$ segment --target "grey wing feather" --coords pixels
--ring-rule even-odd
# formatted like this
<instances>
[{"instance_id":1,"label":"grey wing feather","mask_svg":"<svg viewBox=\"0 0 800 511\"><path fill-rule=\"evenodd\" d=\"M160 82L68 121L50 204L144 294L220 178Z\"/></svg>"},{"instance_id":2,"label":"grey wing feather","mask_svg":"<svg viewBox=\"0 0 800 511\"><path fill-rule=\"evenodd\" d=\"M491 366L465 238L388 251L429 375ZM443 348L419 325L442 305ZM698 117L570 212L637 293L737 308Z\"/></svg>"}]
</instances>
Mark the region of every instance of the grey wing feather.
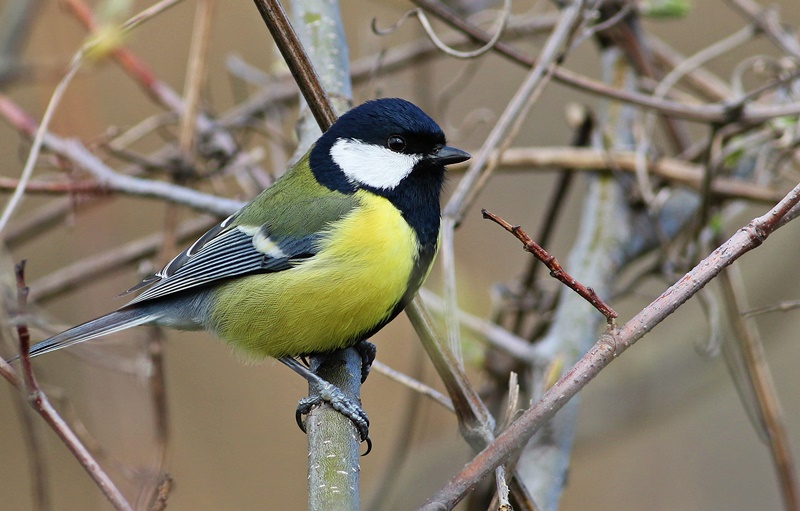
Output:
<instances>
[{"instance_id":1,"label":"grey wing feather","mask_svg":"<svg viewBox=\"0 0 800 511\"><path fill-rule=\"evenodd\" d=\"M205 285L215 281L246 274L283 271L299 264L301 260L313 256L316 252L318 234L303 237L272 240L279 249L274 256L257 250L253 242L253 237L239 228L227 229L221 224L201 237L198 241L167 264L163 270L146 279L132 290L150 285L152 286L126 305L133 304Z\"/></svg>"}]
</instances>

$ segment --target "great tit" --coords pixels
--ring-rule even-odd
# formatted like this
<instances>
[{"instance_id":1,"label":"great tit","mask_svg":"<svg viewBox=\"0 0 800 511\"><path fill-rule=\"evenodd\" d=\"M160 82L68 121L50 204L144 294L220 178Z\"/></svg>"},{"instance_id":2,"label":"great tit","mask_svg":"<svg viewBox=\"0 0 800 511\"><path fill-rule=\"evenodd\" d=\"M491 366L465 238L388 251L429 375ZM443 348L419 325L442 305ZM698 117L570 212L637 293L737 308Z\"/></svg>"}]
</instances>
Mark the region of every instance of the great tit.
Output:
<instances>
[{"instance_id":1,"label":"great tit","mask_svg":"<svg viewBox=\"0 0 800 511\"><path fill-rule=\"evenodd\" d=\"M325 352L352 346L374 334L401 312L425 280L437 250L440 219L440 198L446 166L470 159L469 153L446 145L445 135L437 124L418 107L400 98L372 100L351 110L337 120L281 178L233 215L216 225L156 273L128 291L143 291L134 299L116 311L67 330L31 347L31 357L139 325L156 325L185 330L207 330L252 358L274 357L281 359Z\"/></svg>"}]
</instances>

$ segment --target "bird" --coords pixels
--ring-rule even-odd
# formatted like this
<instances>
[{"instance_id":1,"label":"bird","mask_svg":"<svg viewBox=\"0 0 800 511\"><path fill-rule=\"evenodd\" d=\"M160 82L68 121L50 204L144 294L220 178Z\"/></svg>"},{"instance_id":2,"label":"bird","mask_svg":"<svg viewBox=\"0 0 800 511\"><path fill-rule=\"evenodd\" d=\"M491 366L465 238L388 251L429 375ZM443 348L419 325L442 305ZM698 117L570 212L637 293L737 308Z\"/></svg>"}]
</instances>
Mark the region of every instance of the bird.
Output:
<instances>
[{"instance_id":1,"label":"bird","mask_svg":"<svg viewBox=\"0 0 800 511\"><path fill-rule=\"evenodd\" d=\"M438 248L440 217L440 198L445 179L445 166L469 160L469 153L448 145L441 127L417 106L398 97L369 100L345 113L279 179L232 215L213 227L159 270L125 293L141 293L119 309L69 329L30 347L29 356L34 357L139 325L154 325L183 330L206 330L252 360L274 357L312 381L315 377L296 358L350 347L370 338L405 308L427 277ZM342 412L360 414L347 403L340 406Z\"/></svg>"}]
</instances>

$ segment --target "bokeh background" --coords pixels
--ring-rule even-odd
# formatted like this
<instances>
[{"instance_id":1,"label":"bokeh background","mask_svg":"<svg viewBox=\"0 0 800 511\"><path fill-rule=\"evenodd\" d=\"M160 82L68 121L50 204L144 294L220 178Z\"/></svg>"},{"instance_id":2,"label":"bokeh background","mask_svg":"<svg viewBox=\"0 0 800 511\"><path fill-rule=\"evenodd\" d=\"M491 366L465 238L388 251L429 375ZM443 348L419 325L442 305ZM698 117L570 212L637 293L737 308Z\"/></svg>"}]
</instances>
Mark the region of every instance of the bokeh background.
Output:
<instances>
[{"instance_id":1,"label":"bokeh background","mask_svg":"<svg viewBox=\"0 0 800 511\"><path fill-rule=\"evenodd\" d=\"M781 502L768 452L752 429L721 359L700 354L709 332L699 304L691 301L601 374L582 394L575 449L561 509L629 510L640 509L743 510L780 508ZM171 510L303 509L306 504L306 440L293 421L296 401L306 393L305 383L279 363L244 364L225 346L202 334L168 332L165 353L171 430L168 469L176 482L168 503ZM363 507L377 499L392 509L412 509L453 475L470 456L459 436L453 415L375 373L363 388L363 401L372 423L373 453L361 460ZM79 418L105 452L104 461L125 491L132 494L138 479L129 469L151 464L154 448L153 415L145 380L92 364L67 350L36 360L37 373L66 415ZM489 131L491 122L464 131L458 123L477 107L499 114L523 77L525 70L489 55L444 112L437 110L436 93L462 64L438 59L415 70L378 77L356 90L356 102L379 95L407 97L434 113L455 145L474 151ZM27 259L30 283L70 263L148 234L163 222L165 205L155 201L122 197L64 217L63 224L30 242L10 247L12 259ZM92 144L112 127L127 127L161 111L111 62L86 67L71 86L51 125L54 132ZM241 87L225 68L231 54L266 72L279 68L267 30L251 2L217 2L208 67L207 105L212 112L222 112L241 99ZM482 219L476 208L459 229L456 249L462 307L482 316L488 314L492 285L517 279L528 257L511 237ZM85 39L85 30L54 1L43 1L23 56L32 73L3 91L39 119L66 64ZM752 306L798 298L800 278L796 269L800 230L796 222L777 232L764 246L740 260ZM195 4L187 0L133 32L126 43L174 89L182 91ZM798 312L765 315L758 319L793 443L800 443L800 357ZM11 511L31 509L29 463L13 387L0 383L0 508ZM476 203L516 223L536 226L554 174L518 171L496 174ZM647 23L646 27L689 55L744 26L722 1L694 2L686 18ZM343 1L345 26L353 60L421 36L411 23L386 38L372 34L368 24L373 17L387 27L409 6L403 2ZM55 321L74 325L124 303L113 297L137 281L137 267L127 267L39 306ZM111 509L55 436L43 427L54 510ZM596 106L596 98L552 83L536 105L514 145L566 145L570 135L563 110L570 101ZM379 360L440 388L408 321L402 316L376 336ZM19 177L29 146L9 125L0 122L0 176ZM575 188L550 250L563 259L574 239L581 202L581 186ZM625 320L662 291L668 283L651 279L615 306ZM100 342L135 361L147 333L137 329ZM775 53L770 45L760 40L710 64L726 79L741 56ZM592 44L585 44L568 58L568 67L598 77L600 64ZM776 2L785 21L800 25L800 4L791 0ZM53 198L29 195L17 216L20 220ZM729 232L766 208L751 205L724 229ZM394 490L380 490L385 472L396 467ZM548 3L518 2L515 13L544 7ZM410 452L408 463L397 468L397 448ZM164 142L151 138L137 148L144 151ZM37 178L58 171L45 164L36 171ZM427 287L439 293L438 268ZM149 4L133 1L133 13ZM404 438L411 420L414 426L412 438ZM458 178L454 175L447 186L451 192Z\"/></svg>"}]
</instances>

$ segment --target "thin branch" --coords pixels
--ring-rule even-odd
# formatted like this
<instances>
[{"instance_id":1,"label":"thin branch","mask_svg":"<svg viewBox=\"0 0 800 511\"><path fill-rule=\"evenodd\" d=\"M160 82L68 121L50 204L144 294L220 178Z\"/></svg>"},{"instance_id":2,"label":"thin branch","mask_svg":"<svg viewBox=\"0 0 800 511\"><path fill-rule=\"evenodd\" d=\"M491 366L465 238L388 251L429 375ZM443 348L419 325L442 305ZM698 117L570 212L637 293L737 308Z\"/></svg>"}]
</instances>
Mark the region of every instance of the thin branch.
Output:
<instances>
[{"instance_id":1,"label":"thin branch","mask_svg":"<svg viewBox=\"0 0 800 511\"><path fill-rule=\"evenodd\" d=\"M636 172L637 166L637 153L630 151L610 150L604 151L588 148L556 147L531 147L527 148L508 148L500 159L500 165L508 169L519 168L547 168L554 167L575 171L584 170L589 171L602 170ZM705 168L701 165L689 163L681 159L665 157L646 161L647 173L664 178L674 185L685 186L700 192L705 176ZM772 187L732 178L717 177L710 182L710 193L717 198L740 198L773 205L786 194Z\"/></svg>"},{"instance_id":2,"label":"thin branch","mask_svg":"<svg viewBox=\"0 0 800 511\"><path fill-rule=\"evenodd\" d=\"M47 396L41 389L34 375L28 354L30 342L27 326L23 323L17 325L20 348L20 361L24 387L31 405L60 438L113 506L117 511L133 511L133 509L110 478L95 459L90 452L52 406ZM18 313L22 314L27 305L28 290L24 280L24 261L16 267L18 294Z\"/></svg>"},{"instance_id":3,"label":"thin branch","mask_svg":"<svg viewBox=\"0 0 800 511\"><path fill-rule=\"evenodd\" d=\"M619 314L614 310L599 297L592 288L585 286L570 276L561 266L555 258L535 242L517 225L511 225L500 217L484 209L482 214L485 219L489 219L498 224L522 242L525 250L533 255L548 267L550 275L566 285L587 301L606 317L609 326L613 326L614 320Z\"/></svg>"},{"instance_id":4,"label":"thin branch","mask_svg":"<svg viewBox=\"0 0 800 511\"><path fill-rule=\"evenodd\" d=\"M321 129L325 131L334 123L337 117L328 97L322 87L309 58L302 46L279 0L254 0L257 7L272 36L303 95L306 99L313 114Z\"/></svg>"},{"instance_id":5,"label":"thin branch","mask_svg":"<svg viewBox=\"0 0 800 511\"><path fill-rule=\"evenodd\" d=\"M713 101L726 101L732 98L733 93L728 83L724 82L715 74L702 67L694 67L682 75L681 79L694 89ZM678 52L666 42L650 33L648 39L648 44L656 60L671 68L677 68L687 57Z\"/></svg>"},{"instance_id":6,"label":"thin branch","mask_svg":"<svg viewBox=\"0 0 800 511\"><path fill-rule=\"evenodd\" d=\"M745 318L757 315L774 312L786 312L795 310L800 307L800 300L794 300L792 301L783 301L775 304L754 308L740 312Z\"/></svg>"},{"instance_id":7,"label":"thin branch","mask_svg":"<svg viewBox=\"0 0 800 511\"><path fill-rule=\"evenodd\" d=\"M188 68L184 90L185 105L184 114L181 120L179 130L179 145L185 157L189 157L195 140L196 119L199 111L201 89L204 81L207 56L210 40L211 23L213 18L214 0L200 0L197 5L188 61Z\"/></svg>"},{"instance_id":8,"label":"thin branch","mask_svg":"<svg viewBox=\"0 0 800 511\"><path fill-rule=\"evenodd\" d=\"M777 17L775 7L769 7L765 8L751 0L727 0L728 3L741 13L762 32L764 33L771 42L784 52L791 56L796 60L800 60L800 44L797 40L795 35L788 33L781 25Z\"/></svg>"},{"instance_id":9,"label":"thin branch","mask_svg":"<svg viewBox=\"0 0 800 511\"><path fill-rule=\"evenodd\" d=\"M739 311L743 308L744 288L736 267L728 267L720 275L721 288L732 311L728 316L736 333L736 338L746 368L746 372L753 390L765 430L767 442L777 475L786 511L797 511L800 507L800 496L795 465L785 419L761 340L753 320L740 316Z\"/></svg>"},{"instance_id":10,"label":"thin branch","mask_svg":"<svg viewBox=\"0 0 800 511\"><path fill-rule=\"evenodd\" d=\"M512 333L497 324L459 310L458 315L461 327L476 334L481 340L485 340L488 345L520 361L531 363L536 362L537 351L528 341ZM436 314L442 316L444 315L444 304L442 299L426 288L422 288L417 292L425 305Z\"/></svg>"},{"instance_id":11,"label":"thin branch","mask_svg":"<svg viewBox=\"0 0 800 511\"><path fill-rule=\"evenodd\" d=\"M21 200L27 183L30 179L46 136L48 126L68 86L80 67L83 56L82 50L75 54L65 75L58 84L51 97L40 124L33 137L32 145L20 178L18 186L14 193L7 203L0 218L0 232L2 232Z\"/></svg>"},{"instance_id":12,"label":"thin branch","mask_svg":"<svg viewBox=\"0 0 800 511\"><path fill-rule=\"evenodd\" d=\"M438 491L419 510L438 511L451 508L460 501L475 484L523 447L536 431L602 370L711 281L726 267L746 253L762 244L770 234L780 226L781 219L795 206L800 203L800 184L779 203L767 213L753 220L741 229L651 303L616 331L604 333L593 347L554 385L486 448L468 463L463 470Z\"/></svg>"},{"instance_id":13,"label":"thin branch","mask_svg":"<svg viewBox=\"0 0 800 511\"><path fill-rule=\"evenodd\" d=\"M221 216L227 216L241 207L243 202L215 196L165 182L138 178L117 173L75 139L65 139L25 122L28 118L20 108L7 97L0 94L0 114L24 135L33 136L32 128L36 134L41 133L42 140L39 147L43 145L51 151L67 159L93 175L100 185L110 190L123 192L130 195L162 199L171 202L183 204L191 208Z\"/></svg>"},{"instance_id":14,"label":"thin branch","mask_svg":"<svg viewBox=\"0 0 800 511\"><path fill-rule=\"evenodd\" d=\"M431 42L441 51L446 55L460 59L471 59L476 58L490 51L504 33L511 11L511 0L504 0L503 10L497 27L493 36L481 47L475 50L469 51L458 51L444 43L435 32L423 10L419 8L410 10L403 14L400 19L387 29L379 29L376 24L376 19L373 19L371 26L373 31L379 35L387 35L393 32L401 26L409 17L414 16L419 20L420 24Z\"/></svg>"},{"instance_id":15,"label":"thin branch","mask_svg":"<svg viewBox=\"0 0 800 511\"><path fill-rule=\"evenodd\" d=\"M455 411L452 400L435 389L401 372L394 369L376 359L372 364L372 369L401 384L421 395L429 398L451 412Z\"/></svg>"},{"instance_id":16,"label":"thin branch","mask_svg":"<svg viewBox=\"0 0 800 511\"><path fill-rule=\"evenodd\" d=\"M147 21L175 6L184 0L162 0L151 6L144 9L124 22L121 26L122 29L126 31L132 30Z\"/></svg>"},{"instance_id":17,"label":"thin branch","mask_svg":"<svg viewBox=\"0 0 800 511\"><path fill-rule=\"evenodd\" d=\"M564 10L558 23L542 51L540 61L528 74L516 92L484 143L479 153L473 159L465 176L461 179L444 209L442 217L440 257L444 280L444 298L447 312L445 318L447 339L451 350L457 355L457 360L461 363L460 351L461 347L457 316L456 282L454 244L454 231L466 212L497 166L498 160L497 154L501 154L508 148L530 109L549 81L555 63L561 56L563 51L581 19L585 3L581 1L576 1Z\"/></svg>"},{"instance_id":18,"label":"thin branch","mask_svg":"<svg viewBox=\"0 0 800 511\"><path fill-rule=\"evenodd\" d=\"M658 99L646 94L612 87L600 82L558 66L552 70L554 80L568 86L604 97L658 111L669 116L697 122L712 123L724 123L737 121L757 124L773 118L800 114L800 103L775 106L764 106L749 104L740 109L732 109L726 104L687 105L679 102ZM414 0L415 3L457 29L467 34L477 41L485 43L491 39L490 35L478 27L468 22L440 2L433 0ZM492 49L512 61L527 67L534 66L537 61L512 45L499 41Z\"/></svg>"}]
</instances>

